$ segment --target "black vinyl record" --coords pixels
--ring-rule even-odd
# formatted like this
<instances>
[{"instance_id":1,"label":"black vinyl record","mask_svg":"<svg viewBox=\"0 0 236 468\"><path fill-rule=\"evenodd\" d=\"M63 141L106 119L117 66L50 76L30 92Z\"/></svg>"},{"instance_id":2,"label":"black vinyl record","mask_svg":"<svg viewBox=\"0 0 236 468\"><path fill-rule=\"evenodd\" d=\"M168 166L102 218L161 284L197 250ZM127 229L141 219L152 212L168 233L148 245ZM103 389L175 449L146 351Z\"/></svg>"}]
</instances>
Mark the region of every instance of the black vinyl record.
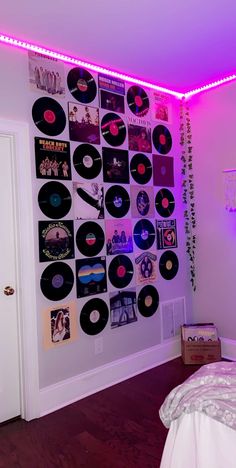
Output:
<instances>
[{"instance_id":1,"label":"black vinyl record","mask_svg":"<svg viewBox=\"0 0 236 468\"><path fill-rule=\"evenodd\" d=\"M101 157L97 149L93 146L89 144L80 144L75 150L73 156L73 162L75 169L80 176L86 179L92 179L97 177L101 171L102 163Z\"/></svg>"},{"instance_id":2,"label":"black vinyl record","mask_svg":"<svg viewBox=\"0 0 236 468\"><path fill-rule=\"evenodd\" d=\"M104 300L97 298L93 298L88 301L83 307L81 311L80 318L80 324L82 329L86 334L91 335L96 335L100 333L106 326L108 321L109 315L108 307Z\"/></svg>"},{"instance_id":3,"label":"black vinyl record","mask_svg":"<svg viewBox=\"0 0 236 468\"><path fill-rule=\"evenodd\" d=\"M177 256L173 251L169 250L166 250L161 256L159 262L159 269L161 274L164 279L169 280L173 279L176 275L178 271L179 265L178 257Z\"/></svg>"},{"instance_id":4,"label":"black vinyl record","mask_svg":"<svg viewBox=\"0 0 236 468\"><path fill-rule=\"evenodd\" d=\"M123 217L128 213L130 206L130 198L128 193L123 187L118 185L114 185L107 190L105 197L105 202L106 208L110 215L114 217L119 218Z\"/></svg>"},{"instance_id":5,"label":"black vinyl record","mask_svg":"<svg viewBox=\"0 0 236 468\"><path fill-rule=\"evenodd\" d=\"M37 99L33 105L32 110L32 116L35 124L39 130L47 135L54 136L59 135L64 129L66 125L66 118L65 113L61 105L55 100L51 98L47 97L42 97Z\"/></svg>"},{"instance_id":6,"label":"black vinyl record","mask_svg":"<svg viewBox=\"0 0 236 468\"><path fill-rule=\"evenodd\" d=\"M50 300L55 301L64 299L71 291L74 283L74 275L72 270L69 265L63 262L56 262L49 265L43 272L41 276L40 284L41 290L45 297Z\"/></svg>"},{"instance_id":7,"label":"black vinyl record","mask_svg":"<svg viewBox=\"0 0 236 468\"><path fill-rule=\"evenodd\" d=\"M161 154L167 154L171 150L172 144L172 138L170 132L166 126L162 125L157 125L153 130L152 139L153 137L153 143L157 151Z\"/></svg>"},{"instance_id":8,"label":"black vinyl record","mask_svg":"<svg viewBox=\"0 0 236 468\"><path fill-rule=\"evenodd\" d=\"M145 250L150 249L153 244L155 240L155 229L153 225L149 220L145 219L141 219L135 224L134 231L134 235L133 233L135 243L140 249Z\"/></svg>"},{"instance_id":9,"label":"black vinyl record","mask_svg":"<svg viewBox=\"0 0 236 468\"><path fill-rule=\"evenodd\" d=\"M101 124L101 131L104 138L109 145L116 147L121 145L124 143L126 136L126 129L125 124L121 117L118 115L114 113L106 113L102 119Z\"/></svg>"},{"instance_id":10,"label":"black vinyl record","mask_svg":"<svg viewBox=\"0 0 236 468\"><path fill-rule=\"evenodd\" d=\"M109 266L108 273L109 279L112 285L117 288L123 288L127 286L131 281L133 277L134 270L132 262L128 256L124 255L117 255L111 262Z\"/></svg>"},{"instance_id":11,"label":"black vinyl record","mask_svg":"<svg viewBox=\"0 0 236 468\"><path fill-rule=\"evenodd\" d=\"M141 153L136 153L133 157L130 163L130 171L133 178L138 184L145 184L149 182L152 176L152 167L151 162L148 157Z\"/></svg>"},{"instance_id":12,"label":"black vinyl record","mask_svg":"<svg viewBox=\"0 0 236 468\"><path fill-rule=\"evenodd\" d=\"M76 238L76 243L78 248L83 255L87 257L92 257L97 255L102 249L104 245L105 239L104 232L101 226L97 222L89 221L82 224L77 231Z\"/></svg>"},{"instance_id":13,"label":"black vinyl record","mask_svg":"<svg viewBox=\"0 0 236 468\"><path fill-rule=\"evenodd\" d=\"M159 296L158 292L155 287L151 285L147 285L142 288L138 296L138 308L141 315L145 317L151 317L156 311L159 305Z\"/></svg>"},{"instance_id":14,"label":"black vinyl record","mask_svg":"<svg viewBox=\"0 0 236 468\"><path fill-rule=\"evenodd\" d=\"M92 102L95 98L97 93L97 88L96 83L92 75L86 70L82 68L76 67L69 71L67 78L68 87L71 93L76 100L82 103L88 103Z\"/></svg>"},{"instance_id":15,"label":"black vinyl record","mask_svg":"<svg viewBox=\"0 0 236 468\"><path fill-rule=\"evenodd\" d=\"M72 199L71 201L71 196L69 191L65 185L59 182L55 181L51 181L44 184L41 188L38 195L38 200L39 206L42 212L48 217L54 219L59 219L64 217L69 211L71 207Z\"/></svg>"},{"instance_id":16,"label":"black vinyl record","mask_svg":"<svg viewBox=\"0 0 236 468\"><path fill-rule=\"evenodd\" d=\"M127 99L128 105L133 114L140 117L144 117L148 112L149 108L149 99L147 94L144 90L143 88L134 85L130 87L127 93Z\"/></svg>"},{"instance_id":17,"label":"black vinyl record","mask_svg":"<svg viewBox=\"0 0 236 468\"><path fill-rule=\"evenodd\" d=\"M156 209L159 215L165 218L169 217L173 213L175 206L175 200L173 195L171 191L165 188L163 188L157 192L155 199L155 203Z\"/></svg>"}]
</instances>

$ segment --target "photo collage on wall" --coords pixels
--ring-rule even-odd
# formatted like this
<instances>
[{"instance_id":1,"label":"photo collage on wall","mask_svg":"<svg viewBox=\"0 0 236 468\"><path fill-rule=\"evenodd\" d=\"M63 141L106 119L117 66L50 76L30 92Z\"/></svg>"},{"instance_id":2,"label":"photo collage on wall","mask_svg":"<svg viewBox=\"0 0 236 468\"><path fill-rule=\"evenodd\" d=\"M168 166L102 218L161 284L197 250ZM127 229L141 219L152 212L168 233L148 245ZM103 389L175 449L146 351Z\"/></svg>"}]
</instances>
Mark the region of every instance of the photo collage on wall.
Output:
<instances>
[{"instance_id":1,"label":"photo collage on wall","mask_svg":"<svg viewBox=\"0 0 236 468\"><path fill-rule=\"evenodd\" d=\"M175 279L179 268L178 255L172 250L177 248L177 221L171 217L175 210L173 137L171 129L172 117L171 103L167 95L145 89L135 84L129 84L120 79L89 71L80 67L70 67L54 59L29 52L29 88L37 94L32 102L32 123L34 138L35 174L38 186L38 252L40 275L40 286L42 297L53 302L46 305L43 311L44 349L56 347L58 342L69 343L77 337L76 327L89 336L99 334L107 327L114 329L154 315L158 311L159 302L158 281Z\"/></svg>"}]
</instances>

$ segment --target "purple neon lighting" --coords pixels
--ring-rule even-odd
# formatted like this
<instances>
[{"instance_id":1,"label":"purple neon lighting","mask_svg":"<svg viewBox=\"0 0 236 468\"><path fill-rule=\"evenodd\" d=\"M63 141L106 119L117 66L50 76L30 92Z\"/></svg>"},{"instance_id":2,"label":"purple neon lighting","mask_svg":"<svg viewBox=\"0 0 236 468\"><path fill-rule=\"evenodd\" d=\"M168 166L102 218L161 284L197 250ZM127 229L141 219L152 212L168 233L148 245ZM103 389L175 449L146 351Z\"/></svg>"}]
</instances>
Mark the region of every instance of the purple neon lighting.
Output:
<instances>
[{"instance_id":1,"label":"purple neon lighting","mask_svg":"<svg viewBox=\"0 0 236 468\"><path fill-rule=\"evenodd\" d=\"M231 75L220 80L204 85L201 87L189 91L185 93L181 93L177 91L162 87L152 83L136 78L130 76L113 70L107 69L103 67L83 61L74 57L71 57L52 50L23 41L0 33L0 42L17 47L23 49L31 51L40 53L47 56L52 57L67 63L80 66L85 68L99 73L103 73L114 77L119 78L132 83L169 94L170 94L180 99L184 98L188 98L194 95L202 92L222 85L226 83L231 81L236 80L236 74Z\"/></svg>"}]
</instances>

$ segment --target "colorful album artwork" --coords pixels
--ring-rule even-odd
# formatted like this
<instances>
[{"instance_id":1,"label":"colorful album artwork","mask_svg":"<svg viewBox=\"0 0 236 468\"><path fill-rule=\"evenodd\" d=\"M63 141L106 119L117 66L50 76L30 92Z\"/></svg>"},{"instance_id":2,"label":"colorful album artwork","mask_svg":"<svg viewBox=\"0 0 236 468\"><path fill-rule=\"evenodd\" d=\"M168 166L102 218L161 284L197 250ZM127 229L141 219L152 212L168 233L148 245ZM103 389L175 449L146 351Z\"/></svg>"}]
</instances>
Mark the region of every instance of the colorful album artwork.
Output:
<instances>
[{"instance_id":1,"label":"colorful album artwork","mask_svg":"<svg viewBox=\"0 0 236 468\"><path fill-rule=\"evenodd\" d=\"M174 161L173 157L167 156L162 156L154 154L153 155L153 180L154 186L169 187L174 187Z\"/></svg>"},{"instance_id":2,"label":"colorful album artwork","mask_svg":"<svg viewBox=\"0 0 236 468\"><path fill-rule=\"evenodd\" d=\"M45 138L41 138L35 137L35 154L36 176L37 178L59 180L70 180L71 178L70 148L70 143L66 141L56 140Z\"/></svg>"},{"instance_id":3,"label":"colorful album artwork","mask_svg":"<svg viewBox=\"0 0 236 468\"><path fill-rule=\"evenodd\" d=\"M123 253L128 253L133 251L132 232L132 223L130 219L122 219L118 220L112 219L108 219L110 220L106 220L106 243L107 255L113 255Z\"/></svg>"},{"instance_id":4,"label":"colorful album artwork","mask_svg":"<svg viewBox=\"0 0 236 468\"><path fill-rule=\"evenodd\" d=\"M171 117L172 111L170 102L170 98L168 95L160 93L156 91L153 91L152 96L152 119L156 121L161 121L165 123L171 123Z\"/></svg>"},{"instance_id":5,"label":"colorful album artwork","mask_svg":"<svg viewBox=\"0 0 236 468\"><path fill-rule=\"evenodd\" d=\"M154 209L154 194L152 186L142 187L144 186L130 186L131 194L131 210L132 218L140 218L144 217L153 218L155 210Z\"/></svg>"},{"instance_id":6,"label":"colorful album artwork","mask_svg":"<svg viewBox=\"0 0 236 468\"><path fill-rule=\"evenodd\" d=\"M77 293L77 297L80 298L86 296L103 293L107 291L106 265L105 257L96 257L92 258L87 258L76 260L76 271Z\"/></svg>"},{"instance_id":7,"label":"colorful album artwork","mask_svg":"<svg viewBox=\"0 0 236 468\"><path fill-rule=\"evenodd\" d=\"M136 151L144 153L151 153L152 149L151 138L151 129L147 127L135 125L128 125L129 150Z\"/></svg>"},{"instance_id":8,"label":"colorful album artwork","mask_svg":"<svg viewBox=\"0 0 236 468\"><path fill-rule=\"evenodd\" d=\"M130 324L137 321L137 317L136 313L137 309L136 302L136 292L134 288L124 290L110 294L110 310L111 324L111 328L117 328L121 326Z\"/></svg>"},{"instance_id":9,"label":"colorful album artwork","mask_svg":"<svg viewBox=\"0 0 236 468\"><path fill-rule=\"evenodd\" d=\"M125 95L125 82L114 77L106 76L108 75L99 74L98 77L98 82L99 88L112 92L119 93L117 94Z\"/></svg>"},{"instance_id":10,"label":"colorful album artwork","mask_svg":"<svg viewBox=\"0 0 236 468\"><path fill-rule=\"evenodd\" d=\"M102 148L103 164L103 178L104 182L117 183L129 183L129 170L128 151L110 148L106 148Z\"/></svg>"},{"instance_id":11,"label":"colorful album artwork","mask_svg":"<svg viewBox=\"0 0 236 468\"><path fill-rule=\"evenodd\" d=\"M53 221L47 222L49 221L39 221L39 262L68 259L74 258L74 238L73 221Z\"/></svg>"},{"instance_id":12,"label":"colorful album artwork","mask_svg":"<svg viewBox=\"0 0 236 468\"><path fill-rule=\"evenodd\" d=\"M65 82L64 63L54 58L49 57L36 52L30 51L28 53L29 79L30 87L33 91L37 91L45 93L53 97L65 97Z\"/></svg>"},{"instance_id":13,"label":"colorful album artwork","mask_svg":"<svg viewBox=\"0 0 236 468\"><path fill-rule=\"evenodd\" d=\"M69 102L68 105L69 127L69 131L70 139L74 141L78 141L93 144L100 144L99 119L99 108L86 105L85 106L77 103L73 103Z\"/></svg>"},{"instance_id":14,"label":"colorful album artwork","mask_svg":"<svg viewBox=\"0 0 236 468\"><path fill-rule=\"evenodd\" d=\"M124 113L124 96L118 94L103 90L100 90L100 104L101 108L111 111L120 113Z\"/></svg>"},{"instance_id":15,"label":"colorful album artwork","mask_svg":"<svg viewBox=\"0 0 236 468\"><path fill-rule=\"evenodd\" d=\"M175 248L178 246L177 241L177 236L176 219L169 219L167 220L156 220L157 240L157 249L159 250L166 249Z\"/></svg>"},{"instance_id":16,"label":"colorful album artwork","mask_svg":"<svg viewBox=\"0 0 236 468\"><path fill-rule=\"evenodd\" d=\"M151 282L156 281L157 275L157 256L153 253L148 251L143 253L139 255L135 258L136 270L136 278L137 284L142 285L142 284Z\"/></svg>"},{"instance_id":17,"label":"colorful album artwork","mask_svg":"<svg viewBox=\"0 0 236 468\"><path fill-rule=\"evenodd\" d=\"M43 327L43 344L45 349L49 349L57 347L63 344L68 344L75 340L78 336L77 323L77 316L76 311L75 302L71 302L66 304L60 305L56 305L56 307L50 307L42 311Z\"/></svg>"},{"instance_id":18,"label":"colorful album artwork","mask_svg":"<svg viewBox=\"0 0 236 468\"><path fill-rule=\"evenodd\" d=\"M104 219L104 192L103 185L95 182L87 183L79 183L73 182L73 197L74 215L75 219Z\"/></svg>"}]
</instances>

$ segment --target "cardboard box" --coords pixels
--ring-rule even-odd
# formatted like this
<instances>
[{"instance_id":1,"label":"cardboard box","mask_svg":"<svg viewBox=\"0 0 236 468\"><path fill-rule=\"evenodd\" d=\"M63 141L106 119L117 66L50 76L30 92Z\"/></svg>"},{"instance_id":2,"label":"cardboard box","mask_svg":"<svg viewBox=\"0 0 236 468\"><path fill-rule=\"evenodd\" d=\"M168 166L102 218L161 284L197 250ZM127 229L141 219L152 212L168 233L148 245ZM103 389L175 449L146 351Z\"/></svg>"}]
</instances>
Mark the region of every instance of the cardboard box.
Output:
<instances>
[{"instance_id":1,"label":"cardboard box","mask_svg":"<svg viewBox=\"0 0 236 468\"><path fill-rule=\"evenodd\" d=\"M220 340L216 341L184 341L181 336L181 345L182 357L184 364L206 364L214 362L221 361L221 345Z\"/></svg>"}]
</instances>

